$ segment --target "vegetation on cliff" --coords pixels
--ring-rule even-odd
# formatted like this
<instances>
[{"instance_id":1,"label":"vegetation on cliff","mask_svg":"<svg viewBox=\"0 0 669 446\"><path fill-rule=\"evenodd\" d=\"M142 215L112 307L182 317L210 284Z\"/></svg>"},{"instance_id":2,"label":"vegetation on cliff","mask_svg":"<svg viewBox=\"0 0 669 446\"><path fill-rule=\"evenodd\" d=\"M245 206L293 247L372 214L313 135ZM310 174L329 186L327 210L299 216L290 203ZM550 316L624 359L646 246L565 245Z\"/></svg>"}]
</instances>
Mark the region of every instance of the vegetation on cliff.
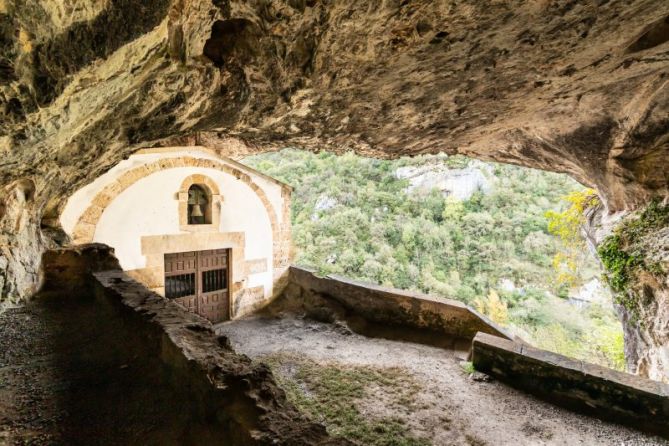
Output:
<instances>
[{"instance_id":1,"label":"vegetation on cliff","mask_svg":"<svg viewBox=\"0 0 669 446\"><path fill-rule=\"evenodd\" d=\"M338 274L375 283L460 300L477 308L537 346L620 369L624 366L622 329L607 299L580 305L568 296L600 276L599 265L583 245L570 238L580 215L577 211L593 203L593 194L567 176L501 164L481 162L458 156L423 156L387 161L363 158L350 153L340 156L324 152L317 154L293 150L248 157L245 163L293 186L292 213L296 264L317 268L323 274ZM409 179L398 179L398 169L409 167L436 172L442 175L474 169L484 173L490 190L476 189L464 199L457 199L438 187L415 189Z\"/></svg>"},{"instance_id":2,"label":"vegetation on cliff","mask_svg":"<svg viewBox=\"0 0 669 446\"><path fill-rule=\"evenodd\" d=\"M660 261L652 256L644 240L648 235L656 230L669 226L669 205L662 205L658 200L654 200L639 214L626 219L616 230L614 234L607 237L598 248L598 254L607 272L605 276L608 283L615 292L615 302L627 308L635 323L640 323L639 314L641 303L637 294L632 288L636 277L642 270L659 277L663 281L664 272Z\"/></svg>"}]
</instances>

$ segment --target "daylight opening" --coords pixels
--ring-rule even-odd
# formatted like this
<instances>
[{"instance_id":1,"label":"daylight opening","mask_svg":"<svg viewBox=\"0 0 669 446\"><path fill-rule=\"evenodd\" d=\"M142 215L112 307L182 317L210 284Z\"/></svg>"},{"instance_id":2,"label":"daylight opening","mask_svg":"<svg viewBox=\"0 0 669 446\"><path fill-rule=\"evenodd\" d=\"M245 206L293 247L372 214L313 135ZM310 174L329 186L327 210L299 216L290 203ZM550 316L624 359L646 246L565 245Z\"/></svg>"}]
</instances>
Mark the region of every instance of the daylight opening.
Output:
<instances>
[{"instance_id":1,"label":"daylight opening","mask_svg":"<svg viewBox=\"0 0 669 446\"><path fill-rule=\"evenodd\" d=\"M373 283L460 301L476 309L510 332L537 347L620 370L625 368L622 328L614 310L611 293L602 279L600 265L581 235L584 209L598 204L597 195L566 175L455 156L438 155L399 159L392 161L364 158L351 153L340 156L324 152L317 154L293 149L248 157L244 163L293 186L292 223L295 264L318 269L323 274L336 274Z\"/></svg>"}]
</instances>

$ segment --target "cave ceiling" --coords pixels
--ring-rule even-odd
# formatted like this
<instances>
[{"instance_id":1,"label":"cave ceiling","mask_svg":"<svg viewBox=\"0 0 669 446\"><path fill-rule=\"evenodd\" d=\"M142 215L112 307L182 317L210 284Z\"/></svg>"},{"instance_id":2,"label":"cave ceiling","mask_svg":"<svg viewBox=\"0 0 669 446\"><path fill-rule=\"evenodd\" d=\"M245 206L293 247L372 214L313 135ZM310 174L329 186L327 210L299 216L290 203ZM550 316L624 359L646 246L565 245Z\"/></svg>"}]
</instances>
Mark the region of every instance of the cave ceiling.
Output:
<instances>
[{"instance_id":1,"label":"cave ceiling","mask_svg":"<svg viewBox=\"0 0 669 446\"><path fill-rule=\"evenodd\" d=\"M287 147L354 152L386 158L437 152L456 153L566 173L599 190L612 210L635 208L652 197L666 197L669 180L669 3L665 0L506 0L502 1L363 0L0 0L0 175L2 184L28 179L34 181L36 194L47 209L61 204L64 195L96 177L141 146L204 143L232 157Z\"/></svg>"}]
</instances>

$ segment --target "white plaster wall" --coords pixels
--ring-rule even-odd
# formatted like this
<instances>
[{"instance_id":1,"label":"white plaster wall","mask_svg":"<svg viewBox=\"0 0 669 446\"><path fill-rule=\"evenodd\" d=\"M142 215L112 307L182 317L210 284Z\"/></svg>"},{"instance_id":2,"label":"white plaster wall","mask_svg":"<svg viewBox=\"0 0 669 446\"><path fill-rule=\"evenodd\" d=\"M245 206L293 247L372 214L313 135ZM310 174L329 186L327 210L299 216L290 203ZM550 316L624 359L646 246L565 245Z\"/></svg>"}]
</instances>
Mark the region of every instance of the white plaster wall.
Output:
<instances>
[{"instance_id":1,"label":"white plaster wall","mask_svg":"<svg viewBox=\"0 0 669 446\"><path fill-rule=\"evenodd\" d=\"M90 183L77 191L69 198L63 211L60 217L61 226L66 233L71 235L74 228L80 217L90 204L96 195L109 184L114 181L127 171L144 164L143 160L132 157L119 163L107 172Z\"/></svg>"},{"instance_id":2,"label":"white plaster wall","mask_svg":"<svg viewBox=\"0 0 669 446\"><path fill-rule=\"evenodd\" d=\"M258 175L254 175L253 179L265 192L275 211L279 224L283 224L283 206L282 187L277 184Z\"/></svg>"},{"instance_id":3,"label":"white plaster wall","mask_svg":"<svg viewBox=\"0 0 669 446\"><path fill-rule=\"evenodd\" d=\"M205 148L190 147L186 148L160 149L167 151L139 153L131 155L128 159L122 161L104 174L74 193L69 199L60 217L61 226L66 233L71 234L79 218L88 207L93 198L108 185L118 179L126 172L142 165L150 163L166 158L172 158L189 157L214 160L226 163L227 162ZM238 165L256 180L268 196L273 196L270 200L280 216L281 203L280 186L272 181L268 180L257 174L251 169L242 165ZM275 201L278 189L279 202ZM237 167L237 163L231 162L226 164L233 164Z\"/></svg>"},{"instance_id":4,"label":"white plaster wall","mask_svg":"<svg viewBox=\"0 0 669 446\"><path fill-rule=\"evenodd\" d=\"M194 174L206 175L218 185L222 196L220 232L245 232L245 260L266 258L268 263L268 272L250 275L245 287L264 285L266 298L271 295L273 282L272 267L273 244L271 223L265 207L254 191L244 183L233 176L215 169L191 167L167 169L150 175L136 182L124 191L106 208L97 225L94 240L114 247L121 266L127 270L146 267L146 260L141 251L141 237L145 236L189 233L180 230L179 224L178 203L176 194L185 178ZM211 250L222 246L211 246Z\"/></svg>"},{"instance_id":5,"label":"white plaster wall","mask_svg":"<svg viewBox=\"0 0 669 446\"><path fill-rule=\"evenodd\" d=\"M282 186L266 176L259 173L245 165L232 161L231 163L236 167L241 169L250 175L255 183L262 188L274 210L279 224L283 224L283 212L282 214L283 207Z\"/></svg>"}]
</instances>

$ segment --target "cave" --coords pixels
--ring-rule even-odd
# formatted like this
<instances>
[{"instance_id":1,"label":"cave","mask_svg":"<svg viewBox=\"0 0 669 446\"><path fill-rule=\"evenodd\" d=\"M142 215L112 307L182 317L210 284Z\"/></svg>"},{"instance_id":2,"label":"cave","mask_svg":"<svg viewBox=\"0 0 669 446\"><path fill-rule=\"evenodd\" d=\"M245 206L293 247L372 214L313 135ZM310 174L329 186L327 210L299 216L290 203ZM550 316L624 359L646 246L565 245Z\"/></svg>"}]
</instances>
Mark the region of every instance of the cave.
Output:
<instances>
[{"instance_id":1,"label":"cave","mask_svg":"<svg viewBox=\"0 0 669 446\"><path fill-rule=\"evenodd\" d=\"M175 418L175 430L142 438L142 419L128 428L128 442L205 443L220 434L236 444L335 444L323 426L294 408L267 366L235 353L234 344L200 317L165 302L165 254L222 250L217 255L231 260L225 285L242 296L224 318L256 312L267 302L273 315L293 307L324 321L340 321L369 335L387 335L399 323L410 339L423 344L460 319L480 329L449 334L471 346L475 367L539 398L578 411L587 411L561 389L589 395L598 411L606 413L603 395L573 370L594 378L608 375L583 363L577 364L524 347L459 306L442 307L427 299L316 274L290 265L290 227L270 227L271 241L261 255L246 256L236 270L233 231L213 231L226 243L203 241L229 201L214 179L184 177L161 192L171 196L169 222L189 240L176 250L159 249L149 255L159 265L131 265L115 238L121 224L140 224L136 216L124 221L121 211L106 229L94 226L106 210L101 196L79 221L71 203L90 203L94 189L109 180L108 192L122 192L125 186L114 175L124 168L137 167L133 182L152 175L138 159L151 157L157 170L172 171L166 152L220 161L229 184L243 184L254 194L248 205L265 193L279 223L289 214L289 189L238 164L243 157L293 147L315 152L354 153L380 159L443 153L564 173L597 192L599 203L584 210L584 235L604 266L624 328L628 375L609 379L620 385L609 393L626 396L627 423L634 429L668 435L642 407L665 410L669 377L669 84L668 2L658 0L582 3L565 0L488 2L381 1L363 2L265 1L111 1L6 0L0 3L1 40L0 129L0 318L8 354L0 372L11 373L11 358L31 359L21 345L45 352L44 339L56 342L54 371L39 378L67 387L62 377L84 365L113 366L108 376L111 400L119 402L123 387L137 389L126 408L131 419L151 393L133 386L124 371L152 370L155 384L168 390L156 405L171 413L181 400L189 415ZM94 403L78 404L76 397L96 388L95 398L105 398L94 376L80 372L65 405L80 415L64 428L71 444L114 431L115 421L77 436L88 414L105 415ZM535 388L518 363L502 361L511 356L563 365L564 376L546 375L545 385ZM8 428L17 400L0 398L0 434L12 439L39 438L40 429L58 429L56 418L21 434ZM142 216L142 199L128 206L127 211ZM34 341L25 331L39 331L39 320L48 326ZM60 354L71 348L83 352L72 360ZM625 424L625 416L617 412L607 420ZM11 386L0 388L0 395L18 394ZM63 321L70 316L81 337ZM186 396L178 382L196 389ZM631 387L653 400L638 400ZM188 194L194 184L202 193ZM145 208L156 203L147 195ZM140 354L147 361L131 363Z\"/></svg>"}]
</instances>

